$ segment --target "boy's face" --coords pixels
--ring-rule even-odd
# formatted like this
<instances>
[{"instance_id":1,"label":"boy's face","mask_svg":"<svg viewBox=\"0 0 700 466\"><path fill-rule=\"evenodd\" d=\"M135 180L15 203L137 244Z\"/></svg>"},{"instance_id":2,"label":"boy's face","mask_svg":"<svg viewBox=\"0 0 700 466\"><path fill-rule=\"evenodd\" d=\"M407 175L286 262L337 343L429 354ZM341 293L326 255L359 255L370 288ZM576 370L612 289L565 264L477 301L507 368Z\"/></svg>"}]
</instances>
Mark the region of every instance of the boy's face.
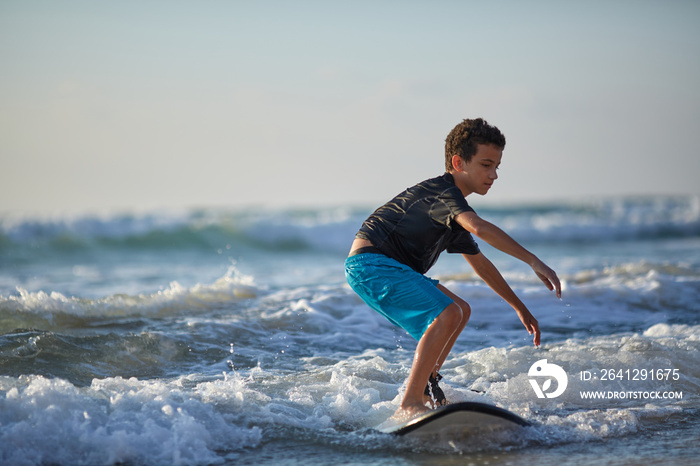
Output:
<instances>
[{"instance_id":1,"label":"boy's face","mask_svg":"<svg viewBox=\"0 0 700 466\"><path fill-rule=\"evenodd\" d=\"M501 162L502 156L502 149L490 144L478 144L476 152L469 162L465 162L461 157L454 155L452 161L453 168L452 173L456 184L460 189L465 197L473 193L485 195L498 177L497 170Z\"/></svg>"}]
</instances>

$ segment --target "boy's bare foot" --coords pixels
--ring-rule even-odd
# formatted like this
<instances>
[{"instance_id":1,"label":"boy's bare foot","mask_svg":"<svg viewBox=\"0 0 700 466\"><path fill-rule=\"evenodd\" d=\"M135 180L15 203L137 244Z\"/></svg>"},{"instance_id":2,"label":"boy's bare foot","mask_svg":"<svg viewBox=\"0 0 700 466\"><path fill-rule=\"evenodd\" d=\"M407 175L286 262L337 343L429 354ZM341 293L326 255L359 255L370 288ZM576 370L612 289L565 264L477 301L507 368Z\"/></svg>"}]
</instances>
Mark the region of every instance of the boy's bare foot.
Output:
<instances>
[{"instance_id":1,"label":"boy's bare foot","mask_svg":"<svg viewBox=\"0 0 700 466\"><path fill-rule=\"evenodd\" d=\"M407 406L399 408L390 419L397 421L407 421L412 418L427 412L431 409L423 405L409 405Z\"/></svg>"}]
</instances>

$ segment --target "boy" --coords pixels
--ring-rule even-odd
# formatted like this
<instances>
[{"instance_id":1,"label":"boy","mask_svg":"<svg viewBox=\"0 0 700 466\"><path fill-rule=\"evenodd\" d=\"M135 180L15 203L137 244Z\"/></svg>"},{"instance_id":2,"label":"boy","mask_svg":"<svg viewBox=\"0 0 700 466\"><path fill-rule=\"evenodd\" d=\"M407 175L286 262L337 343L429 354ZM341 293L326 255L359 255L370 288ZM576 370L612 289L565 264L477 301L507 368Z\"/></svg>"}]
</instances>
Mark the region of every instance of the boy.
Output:
<instances>
[{"instance_id":1,"label":"boy","mask_svg":"<svg viewBox=\"0 0 700 466\"><path fill-rule=\"evenodd\" d=\"M440 378L438 372L470 316L470 307L465 301L434 280L424 275L436 261L442 251L461 253L479 276L499 295L512 306L529 333L534 335L534 345L540 345L540 332L537 321L516 295L492 263L480 252L472 234L510 255L527 263L548 288L561 298L561 286L556 273L499 228L480 218L464 199L473 192L484 196L498 177L497 172L506 140L500 131L480 118L461 122L448 134L445 147L446 174L427 180L405 191L374 212L363 224L356 236L345 264L346 276L351 287L369 306L406 331L418 341L404 396L394 418L407 418L426 411L430 389L440 405L445 401L437 382Z\"/></svg>"}]
</instances>

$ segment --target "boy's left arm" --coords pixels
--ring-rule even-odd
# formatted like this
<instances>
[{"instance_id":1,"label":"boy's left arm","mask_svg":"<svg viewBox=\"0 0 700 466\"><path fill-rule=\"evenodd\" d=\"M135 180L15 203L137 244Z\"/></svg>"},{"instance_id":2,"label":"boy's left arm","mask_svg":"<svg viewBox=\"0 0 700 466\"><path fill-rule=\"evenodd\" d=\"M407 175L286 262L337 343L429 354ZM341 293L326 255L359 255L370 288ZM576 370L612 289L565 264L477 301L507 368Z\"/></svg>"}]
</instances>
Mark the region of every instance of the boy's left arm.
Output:
<instances>
[{"instance_id":1,"label":"boy's left arm","mask_svg":"<svg viewBox=\"0 0 700 466\"><path fill-rule=\"evenodd\" d=\"M500 296L509 304L514 308L519 318L530 334L534 335L534 341L535 346L540 346L540 329L537 321L524 304L507 283L493 263L481 253L474 255L463 254L476 273Z\"/></svg>"},{"instance_id":2,"label":"boy's left arm","mask_svg":"<svg viewBox=\"0 0 700 466\"><path fill-rule=\"evenodd\" d=\"M521 260L531 266L536 275L542 280L549 290L554 290L557 297L561 298L561 285L556 273L533 254L523 247L501 229L487 221L482 219L475 212L465 212L456 217L457 222L466 230L500 250L512 256Z\"/></svg>"}]
</instances>

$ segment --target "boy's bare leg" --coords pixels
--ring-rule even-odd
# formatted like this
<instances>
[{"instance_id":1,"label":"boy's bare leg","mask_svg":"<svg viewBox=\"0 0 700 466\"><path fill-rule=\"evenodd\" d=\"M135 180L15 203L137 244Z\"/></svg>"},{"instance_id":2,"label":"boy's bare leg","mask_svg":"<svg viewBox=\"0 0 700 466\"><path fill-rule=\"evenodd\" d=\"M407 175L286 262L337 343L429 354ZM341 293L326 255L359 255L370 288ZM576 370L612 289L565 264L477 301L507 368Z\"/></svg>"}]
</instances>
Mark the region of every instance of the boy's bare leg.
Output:
<instances>
[{"instance_id":1,"label":"boy's bare leg","mask_svg":"<svg viewBox=\"0 0 700 466\"><path fill-rule=\"evenodd\" d=\"M437 363L447 345L458 330L463 318L463 312L458 304L452 303L443 310L428 328L419 341L415 353L410 374L407 381L405 394L400 406L393 417L400 418L413 416L429 410L424 404L424 390L430 375L435 369Z\"/></svg>"},{"instance_id":2,"label":"boy's bare leg","mask_svg":"<svg viewBox=\"0 0 700 466\"><path fill-rule=\"evenodd\" d=\"M437 373L441 368L452 349L457 339L465 327L470 317L471 310L467 302L438 283L438 288L444 293L451 298L459 305L462 310L462 319L457 328L446 344L439 358L431 375L435 377ZM424 403L430 403L431 406L435 407L435 404L432 398L424 394L423 397ZM447 401L443 401L443 405L447 403Z\"/></svg>"},{"instance_id":3,"label":"boy's bare leg","mask_svg":"<svg viewBox=\"0 0 700 466\"><path fill-rule=\"evenodd\" d=\"M462 319L458 327L456 332L454 332L437 361L433 374L439 371L453 347L457 339L466 325L470 317L471 311L470 307L466 301L450 291L442 285L438 284L438 288L455 302L462 309Z\"/></svg>"}]
</instances>

